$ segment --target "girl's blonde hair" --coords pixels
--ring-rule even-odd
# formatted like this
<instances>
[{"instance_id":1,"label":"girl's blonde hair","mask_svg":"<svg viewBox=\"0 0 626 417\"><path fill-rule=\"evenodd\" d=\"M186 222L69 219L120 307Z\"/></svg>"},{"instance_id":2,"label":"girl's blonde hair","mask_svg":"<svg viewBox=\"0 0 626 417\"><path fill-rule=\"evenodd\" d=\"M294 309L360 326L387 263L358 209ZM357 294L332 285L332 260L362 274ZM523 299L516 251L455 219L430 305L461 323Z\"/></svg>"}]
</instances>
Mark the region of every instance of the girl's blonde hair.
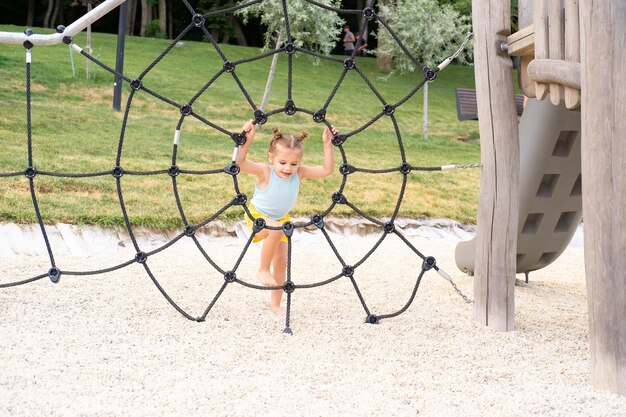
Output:
<instances>
[{"instance_id":1,"label":"girl's blonde hair","mask_svg":"<svg viewBox=\"0 0 626 417\"><path fill-rule=\"evenodd\" d=\"M303 152L303 147L302 142L308 137L308 133L302 131L295 135L287 133L281 133L278 128L273 128L273 137L269 144L269 153L274 154L276 149L276 145L279 144L285 148L289 150L294 149Z\"/></svg>"}]
</instances>

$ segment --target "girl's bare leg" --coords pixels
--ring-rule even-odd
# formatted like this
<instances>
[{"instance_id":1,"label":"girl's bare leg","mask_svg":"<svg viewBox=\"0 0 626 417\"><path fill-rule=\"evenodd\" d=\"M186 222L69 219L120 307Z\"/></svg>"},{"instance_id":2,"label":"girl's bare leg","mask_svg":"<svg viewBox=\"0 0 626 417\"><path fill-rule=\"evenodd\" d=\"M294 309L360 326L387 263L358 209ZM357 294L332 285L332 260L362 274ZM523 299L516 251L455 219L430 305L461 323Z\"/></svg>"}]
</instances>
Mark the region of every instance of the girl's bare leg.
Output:
<instances>
[{"instance_id":1,"label":"girl's bare leg","mask_svg":"<svg viewBox=\"0 0 626 417\"><path fill-rule=\"evenodd\" d=\"M272 260L280 242L280 241L284 234L282 230L267 230L267 233L263 241L261 252L260 263L258 273L257 275L259 280L263 285L270 286L276 285L276 282L270 271ZM267 219L267 224L271 226L280 226L280 223L269 219ZM262 238L264 234L259 233L259 237Z\"/></svg>"},{"instance_id":2,"label":"girl's bare leg","mask_svg":"<svg viewBox=\"0 0 626 417\"><path fill-rule=\"evenodd\" d=\"M275 281L276 285L283 285L286 279L287 257L288 246L287 242L279 242L279 243L272 259L272 275ZM284 313L284 311L281 307L281 303L284 290L271 290L271 310L277 313Z\"/></svg>"}]
</instances>

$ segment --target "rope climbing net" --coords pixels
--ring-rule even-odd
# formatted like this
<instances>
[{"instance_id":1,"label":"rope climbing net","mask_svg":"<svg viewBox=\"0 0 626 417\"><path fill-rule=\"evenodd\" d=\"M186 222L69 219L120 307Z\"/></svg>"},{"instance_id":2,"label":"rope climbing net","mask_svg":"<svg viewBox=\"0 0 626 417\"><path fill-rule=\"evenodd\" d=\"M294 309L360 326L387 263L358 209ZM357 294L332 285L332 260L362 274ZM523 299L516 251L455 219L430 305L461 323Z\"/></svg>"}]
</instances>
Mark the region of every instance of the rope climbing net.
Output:
<instances>
[{"instance_id":1,"label":"rope climbing net","mask_svg":"<svg viewBox=\"0 0 626 417\"><path fill-rule=\"evenodd\" d=\"M211 18L230 13L263 2L258 0L204 14L197 13L187 0L182 0L191 17L188 26L134 79L117 72L78 46L70 36L65 36L62 41L100 67L120 78L130 86L121 126L116 158L112 170L77 173L53 172L37 169L33 156L33 137L31 115L31 57L33 44L26 39L26 111L28 166L20 172L0 172L0 177L13 177L26 176L33 205L49 259L50 269L30 278L0 284L0 288L13 287L46 278L57 284L62 275L86 276L111 272L137 263L141 265L166 300L181 314L189 320L203 322L217 301L229 285L236 284L259 290L283 290L286 294L285 333L291 333L290 318L293 293L297 290L322 286L344 278L350 280L366 315L366 323L376 324L383 319L394 317L406 311L412 303L425 272L434 270L444 277L467 302L471 302L458 288L449 276L438 266L434 257L424 255L401 232L395 223L399 213L410 171L437 171L459 168L472 168L476 165L450 165L435 167L414 166L407 161L400 130L394 112L417 92L425 83L435 80L437 73L452 61L458 52L434 68L421 65L388 24L375 10L376 0L370 0L363 10L340 9L312 0L303 0L312 5L341 14L362 14L364 18L354 53L344 59L323 55L296 45L290 31L288 1L282 0L286 40L274 49L254 57L230 61L206 27ZM371 119L351 132L335 135L331 142L340 153L342 162L338 169L342 179L338 190L333 193L328 208L301 222L286 222L280 227L269 226L263 218L254 218L249 209L248 198L240 189L238 178L241 169L236 163L237 148L246 142L245 132L231 131L204 116L192 107L197 99L221 77L233 77L251 109L254 123L261 125L277 114L292 116L298 113L309 114L314 122L330 127L327 110L349 71L356 72L381 103L380 112ZM119 264L98 270L80 271L66 270L57 265L38 201L35 184L39 176L78 178L111 176L115 182L119 203L127 231L135 251L134 257ZM408 301L398 311L376 314L370 310L355 278L358 269L377 249L388 236L394 234L421 260L421 266ZM122 157L128 120L134 98L140 94L147 94L177 109L180 113L174 133L171 164L160 170L146 171L128 170L123 167ZM171 298L149 266L149 259L184 238L191 239L204 258L223 278L223 283L202 314L195 316L186 311ZM182 232L151 252L142 250L128 215L124 197L124 177L144 175L165 175L171 178L173 192L183 228ZM186 103L175 102L144 83L144 77L192 30L200 30L218 54L222 66ZM360 67L356 53L362 41L368 22L373 20L384 27L416 66L422 69L423 78L405 96L395 103L388 103ZM282 230L287 239L288 251L286 280L283 286L263 286L254 284L237 275L238 269L256 235L264 229ZM224 166L210 170L194 170L184 169L177 165L177 151L180 145L181 128L187 118L194 118L235 143L232 160ZM203 248L196 234L231 207L241 207L253 222L252 231L234 265L228 268L221 267ZM247 63L274 55L287 54L287 96L284 106L267 111L258 108L237 74L237 68ZM233 180L234 196L231 201L201 222L194 224L188 222L177 185L180 175L222 175ZM315 282L303 284L292 278L292 239L295 229L319 230L342 266L333 277ZM390 119L397 139L401 161L398 166L381 169L369 169L352 165L343 145L353 137L385 117ZM336 63L342 68L337 81L323 104L313 109L299 107L293 98L293 59L296 54L305 54ZM358 215L380 228L380 237L363 257L353 264L346 263L328 231L325 220L337 205L346 205ZM391 216L386 222L367 214L351 201L344 191L350 177L357 173L373 174L398 173L401 177L401 188Z\"/></svg>"}]
</instances>

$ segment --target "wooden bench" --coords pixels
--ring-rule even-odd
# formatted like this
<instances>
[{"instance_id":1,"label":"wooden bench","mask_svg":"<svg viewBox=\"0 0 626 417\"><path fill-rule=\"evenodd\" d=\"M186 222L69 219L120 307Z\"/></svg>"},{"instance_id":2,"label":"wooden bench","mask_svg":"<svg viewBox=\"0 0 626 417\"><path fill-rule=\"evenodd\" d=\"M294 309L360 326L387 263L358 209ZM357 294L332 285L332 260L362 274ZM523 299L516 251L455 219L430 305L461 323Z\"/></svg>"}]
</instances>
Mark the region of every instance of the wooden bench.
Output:
<instances>
[{"instance_id":1,"label":"wooden bench","mask_svg":"<svg viewBox=\"0 0 626 417\"><path fill-rule=\"evenodd\" d=\"M476 96L476 92L474 89L458 88L455 90L456 100L457 116L459 121L470 120L478 120L478 114ZM524 108L524 96L521 94L515 94L515 99L517 112L517 116L520 117Z\"/></svg>"}]
</instances>

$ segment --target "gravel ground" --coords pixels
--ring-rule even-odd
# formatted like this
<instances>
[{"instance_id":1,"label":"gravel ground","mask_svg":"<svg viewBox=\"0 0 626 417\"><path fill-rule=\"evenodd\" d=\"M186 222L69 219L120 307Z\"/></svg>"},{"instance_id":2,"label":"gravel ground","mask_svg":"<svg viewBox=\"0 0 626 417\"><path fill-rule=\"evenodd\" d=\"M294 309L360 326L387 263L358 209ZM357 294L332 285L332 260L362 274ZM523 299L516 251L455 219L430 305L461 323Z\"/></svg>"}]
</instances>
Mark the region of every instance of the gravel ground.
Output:
<instances>
[{"instance_id":1,"label":"gravel ground","mask_svg":"<svg viewBox=\"0 0 626 417\"><path fill-rule=\"evenodd\" d=\"M0 416L546 416L626 416L626 398L595 390L589 385L589 338L581 233L555 263L530 275L529 285L519 279L516 288L516 332L502 333L480 326L472 320L472 305L465 303L448 282L432 270L425 274L412 305L405 313L376 325L364 324L366 314L349 278L343 278L323 287L295 290L291 310L292 337L283 333L284 319L268 312L270 294L235 284L228 284L203 323L188 320L171 307L138 263L109 273L85 277L63 275L57 285L47 278L17 287L0 289ZM392 313L401 309L410 298L422 261L401 239L390 234L368 260L357 268L354 277L372 314ZM179 306L195 317L201 315L224 284L223 277L211 267L187 237L147 259L156 279ZM135 251L126 237L113 231L58 225L50 234L58 267L65 271L94 270L132 259ZM0 284L27 278L46 272L50 265L36 229L3 224L0 228ZM311 283L335 276L342 268L321 233L299 233L294 237L292 275L295 284ZM466 295L472 296L472 279L457 270L454 261L454 245L468 234L458 228L406 228L407 239L425 255L432 255ZM245 237L217 236L213 234L198 236L206 252L224 271L233 268L245 244ZM368 252L381 235L330 234L346 264L354 264ZM252 283L261 247L253 244L237 269L237 277ZM149 251L162 245L171 237L145 232L138 233L141 250Z\"/></svg>"}]
</instances>

